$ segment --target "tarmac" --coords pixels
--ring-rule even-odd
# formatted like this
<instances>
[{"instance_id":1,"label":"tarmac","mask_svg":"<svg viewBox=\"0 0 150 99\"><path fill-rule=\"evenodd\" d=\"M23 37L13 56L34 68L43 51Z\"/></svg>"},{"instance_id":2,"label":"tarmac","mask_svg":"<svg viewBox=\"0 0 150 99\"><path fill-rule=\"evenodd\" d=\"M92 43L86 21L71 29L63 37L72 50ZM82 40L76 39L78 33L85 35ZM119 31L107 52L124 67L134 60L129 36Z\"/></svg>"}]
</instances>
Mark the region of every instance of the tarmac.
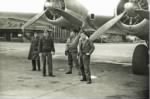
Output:
<instances>
[{"instance_id":1,"label":"tarmac","mask_svg":"<svg viewBox=\"0 0 150 99\"><path fill-rule=\"evenodd\" d=\"M69 75L65 74L68 68L67 62L67 58L64 54L65 44L61 44L57 43L55 45L56 50L56 54L53 56L53 60L54 68L53 70L56 77L42 77L42 71L32 71L31 61L27 59L30 43L20 43L4 42L0 42L0 99L148 99L148 93L149 95L148 86L148 76L136 75L132 73L132 63L131 65L133 51L137 43L133 44L129 43L109 44L95 44L95 50L91 58L91 64L92 84L86 84L86 82L80 82L81 77L77 73L75 66L73 69L73 74Z\"/></svg>"}]
</instances>

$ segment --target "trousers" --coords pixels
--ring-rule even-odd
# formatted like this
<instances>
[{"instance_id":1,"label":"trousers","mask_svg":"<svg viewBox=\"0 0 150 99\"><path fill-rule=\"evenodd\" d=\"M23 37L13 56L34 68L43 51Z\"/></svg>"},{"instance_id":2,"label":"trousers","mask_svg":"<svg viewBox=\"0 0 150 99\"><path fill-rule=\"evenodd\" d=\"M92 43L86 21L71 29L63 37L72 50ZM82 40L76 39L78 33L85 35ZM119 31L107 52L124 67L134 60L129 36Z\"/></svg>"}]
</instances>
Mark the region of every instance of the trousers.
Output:
<instances>
[{"instance_id":1,"label":"trousers","mask_svg":"<svg viewBox=\"0 0 150 99\"><path fill-rule=\"evenodd\" d=\"M91 82L91 77L90 64L90 55L88 55L82 54L84 55L80 55L79 59L80 57L80 66L81 74L83 78L84 79L85 79L90 82Z\"/></svg>"},{"instance_id":2,"label":"trousers","mask_svg":"<svg viewBox=\"0 0 150 99\"><path fill-rule=\"evenodd\" d=\"M32 60L32 70L36 70L37 65L38 66L38 70L40 70L40 60Z\"/></svg>"},{"instance_id":3,"label":"trousers","mask_svg":"<svg viewBox=\"0 0 150 99\"><path fill-rule=\"evenodd\" d=\"M73 64L73 62L75 66L78 71L79 71L79 66L78 57L77 53L73 52L69 52L68 55L68 59L69 71L71 71L72 73Z\"/></svg>"},{"instance_id":4,"label":"trousers","mask_svg":"<svg viewBox=\"0 0 150 99\"><path fill-rule=\"evenodd\" d=\"M53 69L52 56L51 52L43 52L42 54L43 68L43 75L46 75L47 68L45 67L48 67L48 75L53 75Z\"/></svg>"}]
</instances>

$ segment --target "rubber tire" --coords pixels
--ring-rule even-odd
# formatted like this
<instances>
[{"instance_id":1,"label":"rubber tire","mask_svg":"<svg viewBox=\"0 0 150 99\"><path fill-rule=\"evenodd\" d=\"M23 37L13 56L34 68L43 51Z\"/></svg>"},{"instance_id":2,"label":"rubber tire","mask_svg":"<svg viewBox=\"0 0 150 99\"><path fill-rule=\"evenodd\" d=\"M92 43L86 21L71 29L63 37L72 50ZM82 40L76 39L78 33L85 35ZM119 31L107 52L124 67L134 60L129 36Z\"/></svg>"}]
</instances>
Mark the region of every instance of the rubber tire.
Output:
<instances>
[{"instance_id":1,"label":"rubber tire","mask_svg":"<svg viewBox=\"0 0 150 99\"><path fill-rule=\"evenodd\" d=\"M132 59L132 70L134 74L141 75L147 75L149 70L148 66L149 62L147 61L149 61L148 57L149 59L148 51L148 47L146 45L142 44L141 44L137 46L134 51Z\"/></svg>"}]
</instances>

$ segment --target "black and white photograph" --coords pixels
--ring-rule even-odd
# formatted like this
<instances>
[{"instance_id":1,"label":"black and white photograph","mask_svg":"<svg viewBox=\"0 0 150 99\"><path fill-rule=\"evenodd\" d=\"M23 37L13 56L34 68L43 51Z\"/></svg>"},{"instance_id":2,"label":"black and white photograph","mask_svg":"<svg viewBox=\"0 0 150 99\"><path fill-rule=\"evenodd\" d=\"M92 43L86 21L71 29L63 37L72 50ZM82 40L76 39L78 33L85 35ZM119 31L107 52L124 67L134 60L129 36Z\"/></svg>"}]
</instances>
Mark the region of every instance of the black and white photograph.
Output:
<instances>
[{"instance_id":1,"label":"black and white photograph","mask_svg":"<svg viewBox=\"0 0 150 99\"><path fill-rule=\"evenodd\" d=\"M149 30L150 0L0 0L0 99L149 99L149 52L150 54L149 45Z\"/></svg>"}]
</instances>

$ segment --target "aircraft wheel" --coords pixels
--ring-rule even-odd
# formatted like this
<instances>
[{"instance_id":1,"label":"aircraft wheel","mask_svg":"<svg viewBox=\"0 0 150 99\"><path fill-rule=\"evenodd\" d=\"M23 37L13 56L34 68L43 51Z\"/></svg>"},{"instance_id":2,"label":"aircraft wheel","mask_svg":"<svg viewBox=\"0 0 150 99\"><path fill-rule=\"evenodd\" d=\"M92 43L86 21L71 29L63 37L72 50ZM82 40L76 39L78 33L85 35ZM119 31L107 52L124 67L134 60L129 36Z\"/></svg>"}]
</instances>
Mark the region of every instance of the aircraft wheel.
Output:
<instances>
[{"instance_id":1,"label":"aircraft wheel","mask_svg":"<svg viewBox=\"0 0 150 99\"><path fill-rule=\"evenodd\" d=\"M149 69L148 66L148 62L149 64L148 59L148 49L146 45L142 44L141 44L137 46L134 51L132 59L132 69L134 74L144 75L148 74Z\"/></svg>"}]
</instances>

